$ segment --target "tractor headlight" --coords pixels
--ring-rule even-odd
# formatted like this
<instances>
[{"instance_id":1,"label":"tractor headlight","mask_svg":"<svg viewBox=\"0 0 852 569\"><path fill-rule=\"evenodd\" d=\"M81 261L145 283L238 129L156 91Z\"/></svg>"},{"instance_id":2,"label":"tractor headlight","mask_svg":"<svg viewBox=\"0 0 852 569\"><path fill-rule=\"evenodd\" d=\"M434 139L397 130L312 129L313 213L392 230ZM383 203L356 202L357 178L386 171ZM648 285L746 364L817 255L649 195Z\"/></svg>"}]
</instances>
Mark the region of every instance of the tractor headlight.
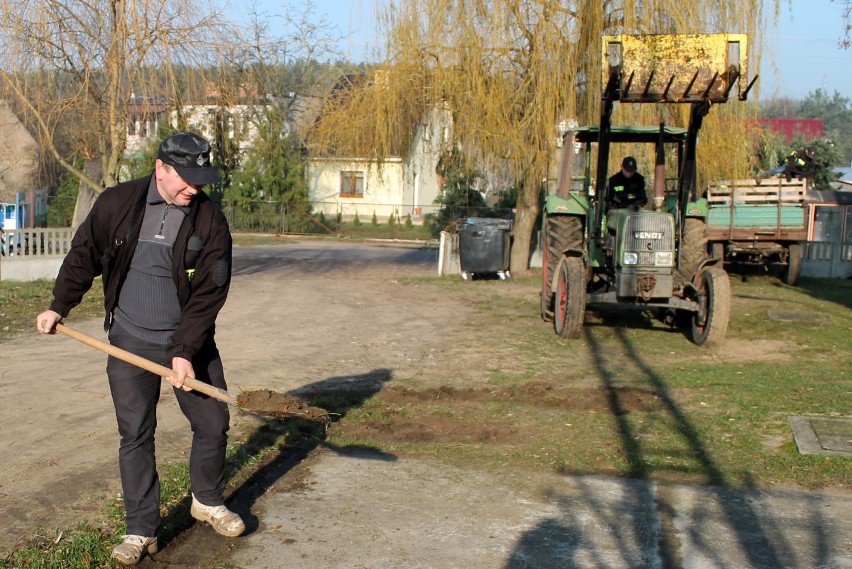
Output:
<instances>
[{"instance_id":1,"label":"tractor headlight","mask_svg":"<svg viewBox=\"0 0 852 569\"><path fill-rule=\"evenodd\" d=\"M623 265L636 265L638 262L638 253L634 252L623 252Z\"/></svg>"},{"instance_id":2,"label":"tractor headlight","mask_svg":"<svg viewBox=\"0 0 852 569\"><path fill-rule=\"evenodd\" d=\"M673 266L673 253L670 251L659 251L655 252L654 259L654 266Z\"/></svg>"}]
</instances>

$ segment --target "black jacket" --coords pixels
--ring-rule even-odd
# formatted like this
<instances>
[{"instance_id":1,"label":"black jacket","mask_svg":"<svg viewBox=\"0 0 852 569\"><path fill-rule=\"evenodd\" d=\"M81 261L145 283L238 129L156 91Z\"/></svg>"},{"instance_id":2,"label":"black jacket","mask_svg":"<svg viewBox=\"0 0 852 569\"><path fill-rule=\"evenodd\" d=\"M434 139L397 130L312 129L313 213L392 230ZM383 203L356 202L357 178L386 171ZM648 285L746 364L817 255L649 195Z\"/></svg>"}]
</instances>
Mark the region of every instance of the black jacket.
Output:
<instances>
[{"instance_id":1,"label":"black jacket","mask_svg":"<svg viewBox=\"0 0 852 569\"><path fill-rule=\"evenodd\" d=\"M607 209L612 208L622 208L634 205L641 207L647 203L647 197L645 187L645 180L643 176L636 171L628 178L620 171L609 178L607 198Z\"/></svg>"},{"instance_id":2,"label":"black jacket","mask_svg":"<svg viewBox=\"0 0 852 569\"><path fill-rule=\"evenodd\" d=\"M126 182L105 190L98 198L88 216L76 231L71 248L63 262L54 287L50 309L65 317L90 288L95 277L103 276L105 329L109 329L115 308L137 244L146 205L146 199L151 176ZM173 253L173 273L181 308L180 322L173 336L174 350L173 355L191 359L206 342L212 342L215 329L215 321L226 299L230 283L232 248L232 240L226 219L217 206L202 192L198 192L176 238Z\"/></svg>"}]
</instances>

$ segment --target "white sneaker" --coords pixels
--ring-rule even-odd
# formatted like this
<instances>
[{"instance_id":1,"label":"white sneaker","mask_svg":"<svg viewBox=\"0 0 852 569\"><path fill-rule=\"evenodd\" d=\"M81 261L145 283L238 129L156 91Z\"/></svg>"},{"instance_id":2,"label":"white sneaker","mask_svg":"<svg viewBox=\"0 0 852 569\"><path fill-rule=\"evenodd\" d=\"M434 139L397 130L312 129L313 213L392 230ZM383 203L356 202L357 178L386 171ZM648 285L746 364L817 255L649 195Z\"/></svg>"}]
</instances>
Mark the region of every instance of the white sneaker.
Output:
<instances>
[{"instance_id":1,"label":"white sneaker","mask_svg":"<svg viewBox=\"0 0 852 569\"><path fill-rule=\"evenodd\" d=\"M157 553L158 549L157 541L156 537L146 537L138 535L123 535L123 542L112 549L111 558L124 565L135 565L139 563L146 554L151 555Z\"/></svg>"},{"instance_id":2,"label":"white sneaker","mask_svg":"<svg viewBox=\"0 0 852 569\"><path fill-rule=\"evenodd\" d=\"M236 537L241 535L245 530L245 525L239 515L231 511L225 505L215 506L207 506L200 503L193 495L190 512L192 517L199 521L208 522L217 533L229 537Z\"/></svg>"}]
</instances>

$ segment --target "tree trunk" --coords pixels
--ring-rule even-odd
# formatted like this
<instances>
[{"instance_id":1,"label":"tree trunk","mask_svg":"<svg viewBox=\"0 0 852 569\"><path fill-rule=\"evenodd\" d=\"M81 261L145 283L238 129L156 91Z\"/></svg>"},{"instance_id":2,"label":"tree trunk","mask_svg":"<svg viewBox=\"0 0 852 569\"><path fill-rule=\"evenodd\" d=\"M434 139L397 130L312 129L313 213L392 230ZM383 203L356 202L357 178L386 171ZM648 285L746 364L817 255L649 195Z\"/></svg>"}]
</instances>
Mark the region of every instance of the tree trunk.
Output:
<instances>
[{"instance_id":1,"label":"tree trunk","mask_svg":"<svg viewBox=\"0 0 852 569\"><path fill-rule=\"evenodd\" d=\"M72 229L76 230L86 217L91 209L99 193L86 182L81 181L79 185L76 204L71 225ZM102 180L102 166L100 160L95 159L87 162L84 167L84 171L87 177L94 180Z\"/></svg>"},{"instance_id":2,"label":"tree trunk","mask_svg":"<svg viewBox=\"0 0 852 569\"><path fill-rule=\"evenodd\" d=\"M526 182L519 193L513 229L513 240L510 261L510 271L515 274L526 273L529 269L529 263L532 251L532 237L536 228L536 222L540 208L538 186L534 183Z\"/></svg>"}]
</instances>

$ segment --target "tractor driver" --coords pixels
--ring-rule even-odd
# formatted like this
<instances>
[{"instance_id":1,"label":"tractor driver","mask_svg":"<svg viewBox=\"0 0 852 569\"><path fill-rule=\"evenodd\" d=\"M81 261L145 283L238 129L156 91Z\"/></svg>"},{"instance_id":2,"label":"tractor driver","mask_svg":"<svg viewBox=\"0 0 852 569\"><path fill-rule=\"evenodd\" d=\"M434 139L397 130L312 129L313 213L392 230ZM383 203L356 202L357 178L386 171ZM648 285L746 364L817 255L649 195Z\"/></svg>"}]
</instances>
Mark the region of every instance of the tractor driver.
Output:
<instances>
[{"instance_id":1,"label":"tractor driver","mask_svg":"<svg viewBox=\"0 0 852 569\"><path fill-rule=\"evenodd\" d=\"M637 164L634 157L628 156L623 159L621 170L609 178L608 187L605 206L607 210L615 208L629 208L636 211L647 203L647 197L645 189L645 178L637 172Z\"/></svg>"}]
</instances>

